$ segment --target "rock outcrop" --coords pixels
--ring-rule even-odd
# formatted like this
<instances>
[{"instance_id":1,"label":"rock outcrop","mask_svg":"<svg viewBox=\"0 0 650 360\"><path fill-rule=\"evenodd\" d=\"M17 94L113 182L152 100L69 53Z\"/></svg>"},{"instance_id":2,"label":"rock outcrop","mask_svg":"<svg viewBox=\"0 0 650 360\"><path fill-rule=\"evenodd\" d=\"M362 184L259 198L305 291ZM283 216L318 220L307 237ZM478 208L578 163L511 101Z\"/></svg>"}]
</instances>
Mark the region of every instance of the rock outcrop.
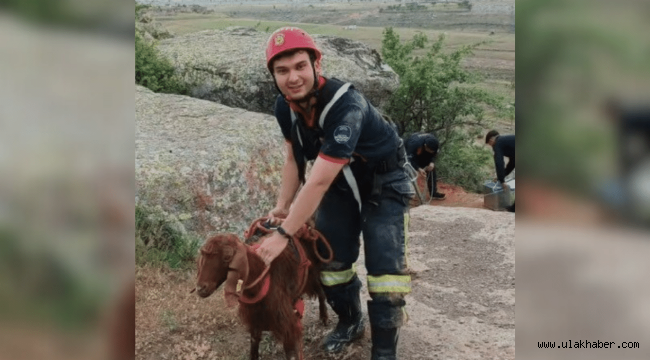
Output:
<instances>
[{"instance_id":1,"label":"rock outcrop","mask_svg":"<svg viewBox=\"0 0 650 360\"><path fill-rule=\"evenodd\" d=\"M273 104L277 94L273 80L266 67L264 53L266 43L270 33L257 31L253 28L232 27L222 30L207 30L163 40L159 43L158 48L162 55L170 59L181 77L189 86L191 96L220 103L225 105L269 114L273 114ZM363 43L344 38L314 34L315 41L322 50L324 76L352 82L375 106L382 107L399 84L397 75L387 64L383 63L378 52Z\"/></svg>"},{"instance_id":2,"label":"rock outcrop","mask_svg":"<svg viewBox=\"0 0 650 360\"><path fill-rule=\"evenodd\" d=\"M135 141L136 205L154 207L174 215L185 229L203 238L211 232L233 232L239 234L256 218L265 215L275 204L280 182L280 171L283 161L283 141L280 130L273 116L248 111L185 96L155 93L141 86L136 86L135 96L136 114Z\"/></svg>"}]
</instances>

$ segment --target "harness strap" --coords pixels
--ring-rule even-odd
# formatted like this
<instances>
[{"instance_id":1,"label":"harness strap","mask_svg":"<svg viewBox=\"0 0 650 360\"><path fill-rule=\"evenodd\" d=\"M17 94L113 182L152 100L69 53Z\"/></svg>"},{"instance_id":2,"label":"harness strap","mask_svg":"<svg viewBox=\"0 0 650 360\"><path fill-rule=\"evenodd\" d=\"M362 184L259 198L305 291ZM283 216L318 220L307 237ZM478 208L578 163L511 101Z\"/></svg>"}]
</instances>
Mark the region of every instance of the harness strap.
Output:
<instances>
[{"instance_id":1,"label":"harness strap","mask_svg":"<svg viewBox=\"0 0 650 360\"><path fill-rule=\"evenodd\" d=\"M362 208L362 204L359 190L358 185L351 170L349 166L354 160L354 158L351 158L351 162L343 167L343 171L344 177L348 183L358 204L360 213ZM332 107L348 90L352 83L346 83L338 89L333 97L324 108L320 116L319 121L319 125L322 129L324 126L325 119L329 111Z\"/></svg>"},{"instance_id":2,"label":"harness strap","mask_svg":"<svg viewBox=\"0 0 650 360\"><path fill-rule=\"evenodd\" d=\"M343 168L343 173L344 177L352 190L354 197L358 204L359 212L363 211L362 210L362 203L359 190L358 185L349 165L350 164L346 164ZM350 162L351 164L354 159L352 158Z\"/></svg>"},{"instance_id":3,"label":"harness strap","mask_svg":"<svg viewBox=\"0 0 650 360\"><path fill-rule=\"evenodd\" d=\"M297 117L294 111L290 107L290 112L292 124L292 128L295 123L297 119ZM299 142L301 147L303 147L303 142L300 133L300 131L296 131L298 139ZM307 160L306 156L303 156L304 159L304 163L307 163L308 159Z\"/></svg>"},{"instance_id":4,"label":"harness strap","mask_svg":"<svg viewBox=\"0 0 650 360\"><path fill-rule=\"evenodd\" d=\"M317 257L325 263L330 262L334 256L329 243L321 233L314 229L309 228L305 223L294 235L291 241L298 253L299 261L299 276L298 283L300 283L297 294L302 294L307 282L309 267L311 263L307 256L300 240L302 237L306 240L312 241L313 246ZM245 286L240 290L239 285L235 294L238 297L240 302L247 304L253 304L258 302L264 298L268 293L271 283L269 274L270 266L267 266L261 274L251 283ZM274 231L266 228L261 224L268 221L268 217L262 217L255 220L251 225L248 230L244 232L245 237L253 236L257 230L261 231L266 234ZM329 257L325 260L318 254L316 242L320 238L329 251ZM248 297L242 292L255 286L261 281L263 281L261 290L253 297ZM242 245L246 247L246 251L254 253L260 245L256 244L250 246Z\"/></svg>"},{"instance_id":5,"label":"harness strap","mask_svg":"<svg viewBox=\"0 0 650 360\"><path fill-rule=\"evenodd\" d=\"M346 83L338 89L331 100L326 105L321 113L319 120L319 125L321 129L323 129L326 116L332 107L348 90L352 83ZM359 210L361 213L362 204L358 185L348 163L343 168L343 173L345 178L352 190L356 201L358 202ZM295 112L290 108L291 121L293 126L297 119ZM303 142L301 138L300 131L297 131L298 139L301 147L303 147ZM305 156L305 164L308 160ZM351 163L355 160L352 158L350 162Z\"/></svg>"},{"instance_id":6,"label":"harness strap","mask_svg":"<svg viewBox=\"0 0 650 360\"><path fill-rule=\"evenodd\" d=\"M270 276L266 276L264 279L261 290L253 297L251 298L247 297L242 291L240 295L239 296L239 301L246 304L253 304L258 302L264 298L268 293L270 288Z\"/></svg>"},{"instance_id":7,"label":"harness strap","mask_svg":"<svg viewBox=\"0 0 650 360\"><path fill-rule=\"evenodd\" d=\"M244 289L245 290L249 289L253 287L259 283L260 281L266 277L268 277L268 273L270 269L270 266L266 266L265 268L258 278L248 285L245 286ZM247 251L249 251L256 255L255 250L261 245L257 244L247 247Z\"/></svg>"},{"instance_id":8,"label":"harness strap","mask_svg":"<svg viewBox=\"0 0 650 360\"><path fill-rule=\"evenodd\" d=\"M300 242L295 235L292 238L292 242L294 246L298 251L300 264L299 267L299 279L298 283L300 284L297 294L302 294L307 282L309 267L311 265L311 261L307 257L303 247Z\"/></svg>"},{"instance_id":9,"label":"harness strap","mask_svg":"<svg viewBox=\"0 0 650 360\"><path fill-rule=\"evenodd\" d=\"M247 304L253 304L258 302L262 299L267 295L270 288L270 278L269 271L271 267L267 266L257 279L251 283L245 286L241 287L238 285L236 294L234 295L238 296L240 302ZM260 290L253 298L249 297L244 294L244 290L252 289L256 285L263 280L262 288ZM255 251L259 246L259 244L256 244L250 247L245 245L247 252L255 253Z\"/></svg>"},{"instance_id":10,"label":"harness strap","mask_svg":"<svg viewBox=\"0 0 650 360\"><path fill-rule=\"evenodd\" d=\"M333 97L324 108L319 119L319 125L322 130L323 128L325 118L327 114L333 105L348 90L351 85L351 83L345 83L344 85L339 88Z\"/></svg>"}]
</instances>

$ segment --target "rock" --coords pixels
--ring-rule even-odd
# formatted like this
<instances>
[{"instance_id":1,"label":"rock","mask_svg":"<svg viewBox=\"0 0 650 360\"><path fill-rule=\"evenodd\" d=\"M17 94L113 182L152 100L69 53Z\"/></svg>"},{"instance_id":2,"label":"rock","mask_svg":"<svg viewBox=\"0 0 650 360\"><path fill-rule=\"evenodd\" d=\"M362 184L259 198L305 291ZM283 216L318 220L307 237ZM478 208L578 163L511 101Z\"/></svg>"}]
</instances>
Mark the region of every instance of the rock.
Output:
<instances>
[{"instance_id":1,"label":"rock","mask_svg":"<svg viewBox=\"0 0 650 360\"><path fill-rule=\"evenodd\" d=\"M186 230L203 238L213 232L232 232L240 236L255 218L265 215L274 206L280 183L280 172L283 161L283 139L279 128L273 116L228 107L224 105L185 96L155 93L141 86L136 86L135 168L137 205L154 207L159 206L165 211L178 216Z\"/></svg>"},{"instance_id":2,"label":"rock","mask_svg":"<svg viewBox=\"0 0 650 360\"><path fill-rule=\"evenodd\" d=\"M266 42L271 34L244 27L233 27L221 30L208 30L167 39L160 42L158 48L162 55L170 59L183 80L189 85L191 96L216 102L226 105L269 114L273 114L273 106L277 93L272 77L266 67L264 53ZM399 84L397 75L381 58L377 51L360 42L338 37L314 34L314 39L324 54L323 64L324 76L352 82L375 106L382 107Z\"/></svg>"}]
</instances>

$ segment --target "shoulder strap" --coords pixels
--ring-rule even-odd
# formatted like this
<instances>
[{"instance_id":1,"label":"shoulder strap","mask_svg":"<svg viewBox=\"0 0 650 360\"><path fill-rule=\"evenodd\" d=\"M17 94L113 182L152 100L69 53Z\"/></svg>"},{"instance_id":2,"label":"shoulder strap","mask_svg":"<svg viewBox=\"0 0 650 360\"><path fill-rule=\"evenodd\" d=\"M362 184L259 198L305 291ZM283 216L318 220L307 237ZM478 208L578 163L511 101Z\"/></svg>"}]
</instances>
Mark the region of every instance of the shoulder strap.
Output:
<instances>
[{"instance_id":1,"label":"shoulder strap","mask_svg":"<svg viewBox=\"0 0 650 360\"><path fill-rule=\"evenodd\" d=\"M327 115L327 114L336 101L345 94L351 85L351 83L346 83L338 89L331 100L326 105L321 113L319 120L319 125L322 130L323 128L324 122Z\"/></svg>"},{"instance_id":2,"label":"shoulder strap","mask_svg":"<svg viewBox=\"0 0 650 360\"><path fill-rule=\"evenodd\" d=\"M290 107L290 113L292 125L292 127L294 126L297 119L297 117L294 111ZM303 146L303 144L300 133L298 130L297 134L300 145Z\"/></svg>"}]
</instances>

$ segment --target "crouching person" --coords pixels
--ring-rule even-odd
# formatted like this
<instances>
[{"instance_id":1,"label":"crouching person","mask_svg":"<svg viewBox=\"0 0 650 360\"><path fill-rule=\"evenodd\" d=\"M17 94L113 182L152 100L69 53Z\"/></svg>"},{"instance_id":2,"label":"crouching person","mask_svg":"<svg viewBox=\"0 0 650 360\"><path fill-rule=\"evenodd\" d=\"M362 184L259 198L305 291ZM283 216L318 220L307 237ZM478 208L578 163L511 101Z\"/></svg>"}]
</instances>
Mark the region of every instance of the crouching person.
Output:
<instances>
[{"instance_id":1,"label":"crouching person","mask_svg":"<svg viewBox=\"0 0 650 360\"><path fill-rule=\"evenodd\" d=\"M363 336L366 327L360 301L361 284L354 267L360 251L360 235L363 234L366 266L368 273L368 287L372 300L368 302L368 308L372 339L372 360L397 360L396 351L400 328L405 320L404 297L411 289L410 277L407 273L406 234L408 227L408 203L414 191L404 170L406 159L403 143L393 128L365 98L350 84L321 76L321 52L307 33L295 26L276 30L269 39L266 51L267 65L280 92L275 105L275 114L286 143L286 155L282 173L282 183L276 207L268 213L272 223L284 217L283 225L260 246L258 253L268 265L287 246L288 240L315 212L316 227L329 241L334 252L334 260L324 268L321 276L328 302L339 318L337 326L322 342L323 349L331 353L342 351L346 345ZM310 176L305 180L306 161L314 161Z\"/></svg>"}]
</instances>

